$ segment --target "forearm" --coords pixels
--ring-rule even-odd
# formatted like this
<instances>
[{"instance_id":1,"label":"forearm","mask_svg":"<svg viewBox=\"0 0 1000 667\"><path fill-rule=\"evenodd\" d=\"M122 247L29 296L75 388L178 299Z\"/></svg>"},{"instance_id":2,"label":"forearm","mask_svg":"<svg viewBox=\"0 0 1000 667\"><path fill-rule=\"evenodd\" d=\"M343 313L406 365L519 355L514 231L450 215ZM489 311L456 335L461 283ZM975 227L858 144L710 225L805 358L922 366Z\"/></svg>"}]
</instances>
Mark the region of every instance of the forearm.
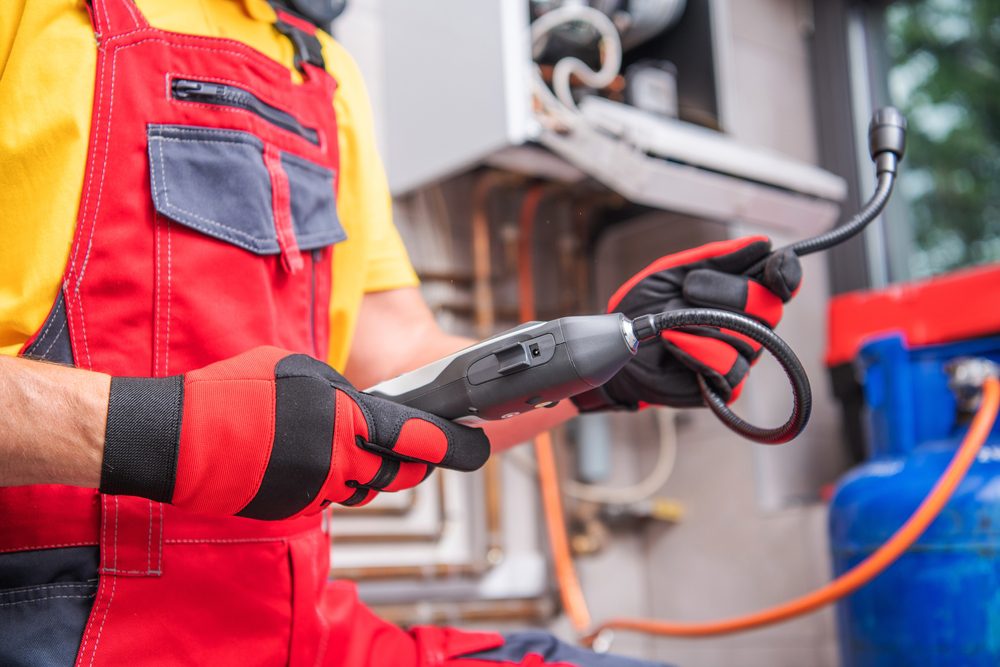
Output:
<instances>
[{"instance_id":1,"label":"forearm","mask_svg":"<svg viewBox=\"0 0 1000 667\"><path fill-rule=\"evenodd\" d=\"M110 381L110 376L63 366L0 355L0 486L53 483L95 488L99 486Z\"/></svg>"}]
</instances>

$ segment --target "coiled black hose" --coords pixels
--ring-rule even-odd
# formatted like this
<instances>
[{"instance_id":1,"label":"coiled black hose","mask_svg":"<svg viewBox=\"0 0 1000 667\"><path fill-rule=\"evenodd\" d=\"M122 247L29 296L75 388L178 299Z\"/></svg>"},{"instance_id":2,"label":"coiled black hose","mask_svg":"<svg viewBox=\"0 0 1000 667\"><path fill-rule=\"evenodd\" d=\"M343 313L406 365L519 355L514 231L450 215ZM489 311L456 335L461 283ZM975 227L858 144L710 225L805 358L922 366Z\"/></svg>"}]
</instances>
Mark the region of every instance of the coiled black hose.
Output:
<instances>
[{"instance_id":1,"label":"coiled black hose","mask_svg":"<svg viewBox=\"0 0 1000 667\"><path fill-rule=\"evenodd\" d=\"M743 315L709 309L686 309L638 318L632 323L640 340L651 338L664 330L695 326L708 326L728 329L745 335L759 343L775 357L788 377L793 391L793 408L791 416L783 425L775 428L763 428L749 423L734 413L700 374L698 380L704 402L728 428L747 439L764 444L778 444L790 441L803 430L810 416L812 401L810 384L801 363L788 344L769 328ZM839 244L858 233L880 214L888 202L892 192L898 165L905 152L906 120L898 110L888 106L875 112L869 125L869 150L876 168L877 186L871 198L849 221L827 232L792 244L789 248L797 257L828 249ZM762 272L766 257L747 271L747 275L756 276Z\"/></svg>"},{"instance_id":2,"label":"coiled black hose","mask_svg":"<svg viewBox=\"0 0 1000 667\"><path fill-rule=\"evenodd\" d=\"M639 340L648 340L667 330L701 326L724 328L744 335L758 342L774 356L789 379L792 388L793 404L791 416L783 425L775 428L764 428L748 423L730 410L723 399L711 388L703 376L699 375L698 379L702 394L708 407L731 429L748 439L763 444L779 444L787 442L794 438L803 430L810 416L812 404L811 389L807 375L800 361L788 344L769 328L748 317L735 313L712 309L683 309L640 317L633 321L633 328Z\"/></svg>"}]
</instances>

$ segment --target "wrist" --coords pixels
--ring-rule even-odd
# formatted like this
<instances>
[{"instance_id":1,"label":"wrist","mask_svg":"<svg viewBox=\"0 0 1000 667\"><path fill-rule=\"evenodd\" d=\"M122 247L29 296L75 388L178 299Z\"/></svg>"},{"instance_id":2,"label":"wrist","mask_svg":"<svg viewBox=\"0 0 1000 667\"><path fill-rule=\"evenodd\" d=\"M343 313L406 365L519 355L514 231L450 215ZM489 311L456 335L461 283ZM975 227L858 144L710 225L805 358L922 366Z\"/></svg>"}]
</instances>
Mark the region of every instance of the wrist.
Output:
<instances>
[{"instance_id":1,"label":"wrist","mask_svg":"<svg viewBox=\"0 0 1000 667\"><path fill-rule=\"evenodd\" d=\"M98 488L99 484L103 457L107 407L111 380L111 376L101 373L84 372L73 369L72 374L65 379L71 379L77 418L77 429L63 449L67 455L63 458L63 469L59 475L60 483L87 488Z\"/></svg>"}]
</instances>

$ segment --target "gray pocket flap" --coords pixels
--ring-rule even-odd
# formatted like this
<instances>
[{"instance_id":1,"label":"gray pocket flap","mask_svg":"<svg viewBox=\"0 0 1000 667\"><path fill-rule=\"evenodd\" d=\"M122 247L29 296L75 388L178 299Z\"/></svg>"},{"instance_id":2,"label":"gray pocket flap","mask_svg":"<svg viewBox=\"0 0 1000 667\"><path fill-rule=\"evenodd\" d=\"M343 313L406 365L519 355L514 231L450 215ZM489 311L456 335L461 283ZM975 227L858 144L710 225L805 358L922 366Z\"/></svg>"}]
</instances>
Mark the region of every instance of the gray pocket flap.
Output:
<instances>
[{"instance_id":1,"label":"gray pocket flap","mask_svg":"<svg viewBox=\"0 0 1000 667\"><path fill-rule=\"evenodd\" d=\"M205 234L258 254L276 254L280 251L272 215L270 178L263 160L263 142L248 132L210 128L168 125L149 125L147 130L152 199L157 212ZM333 172L299 157L283 153L281 161L289 182L293 224L299 249L311 250L344 240L346 235L337 217L333 181Z\"/></svg>"}]
</instances>

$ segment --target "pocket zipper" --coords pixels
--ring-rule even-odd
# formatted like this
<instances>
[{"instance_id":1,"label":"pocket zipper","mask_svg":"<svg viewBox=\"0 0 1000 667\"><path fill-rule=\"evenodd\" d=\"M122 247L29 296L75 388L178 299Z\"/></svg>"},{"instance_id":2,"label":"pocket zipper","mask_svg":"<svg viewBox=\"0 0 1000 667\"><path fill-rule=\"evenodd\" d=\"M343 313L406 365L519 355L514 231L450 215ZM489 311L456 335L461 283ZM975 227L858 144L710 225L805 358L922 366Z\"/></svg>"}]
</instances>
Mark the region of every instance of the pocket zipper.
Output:
<instances>
[{"instance_id":1,"label":"pocket zipper","mask_svg":"<svg viewBox=\"0 0 1000 667\"><path fill-rule=\"evenodd\" d=\"M292 115L266 103L247 90L232 85L183 79L174 79L171 85L173 98L184 101L192 101L231 107L242 109L258 116L276 126L300 136L314 144L319 144L318 134L316 130L304 126Z\"/></svg>"}]
</instances>

